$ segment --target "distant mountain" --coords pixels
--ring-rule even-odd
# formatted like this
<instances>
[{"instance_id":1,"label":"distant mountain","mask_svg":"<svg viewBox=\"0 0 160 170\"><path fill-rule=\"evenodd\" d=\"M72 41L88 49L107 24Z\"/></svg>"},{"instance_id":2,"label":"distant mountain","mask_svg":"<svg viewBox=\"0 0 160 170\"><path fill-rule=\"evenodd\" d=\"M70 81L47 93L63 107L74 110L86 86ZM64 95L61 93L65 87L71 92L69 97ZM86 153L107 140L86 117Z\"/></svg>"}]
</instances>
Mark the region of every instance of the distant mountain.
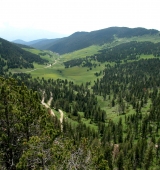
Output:
<instances>
[{"instance_id":1,"label":"distant mountain","mask_svg":"<svg viewBox=\"0 0 160 170\"><path fill-rule=\"evenodd\" d=\"M56 39L51 39L43 40L43 39L34 43L35 41L29 45L35 48L42 49L50 50L57 53L62 54L72 52L80 49L85 48L92 45L101 45L105 43L111 42L114 40L115 36L119 38L127 38L137 36L141 36L149 34L149 35L153 35L159 33L159 31L154 29L137 28L117 27L112 27L108 28L95 31L89 32L76 32L71 35L67 37Z\"/></svg>"},{"instance_id":2,"label":"distant mountain","mask_svg":"<svg viewBox=\"0 0 160 170\"><path fill-rule=\"evenodd\" d=\"M75 33L70 36L65 38L61 38L60 40L55 42L52 46L49 47L49 50L62 54L85 48L94 44L95 45L101 45L105 43L111 42L114 40L114 36L121 38L125 37L127 38L135 36L142 36L148 34L152 34L150 35L156 34L160 31L152 29L148 30L144 28L135 28L117 27L111 27L105 29L89 32L79 32Z\"/></svg>"},{"instance_id":3,"label":"distant mountain","mask_svg":"<svg viewBox=\"0 0 160 170\"><path fill-rule=\"evenodd\" d=\"M30 41L26 42L28 41L24 41L20 39L18 39L11 42L19 44L21 44L29 46L37 43L43 41L48 40L46 39L41 39Z\"/></svg>"},{"instance_id":4,"label":"distant mountain","mask_svg":"<svg viewBox=\"0 0 160 170\"><path fill-rule=\"evenodd\" d=\"M23 45L27 45L25 46L36 48L41 50L45 50L51 48L49 47L53 45L52 44L58 40L60 39L58 38L56 39L40 39L27 42L22 40L17 39L19 40L14 40L13 43L16 43L18 45L22 44Z\"/></svg>"},{"instance_id":5,"label":"distant mountain","mask_svg":"<svg viewBox=\"0 0 160 170\"><path fill-rule=\"evenodd\" d=\"M19 44L27 45L28 42L21 40L22 39L18 39L11 42Z\"/></svg>"},{"instance_id":6,"label":"distant mountain","mask_svg":"<svg viewBox=\"0 0 160 170\"><path fill-rule=\"evenodd\" d=\"M34 44L30 44L31 47L36 48L42 50L49 49L52 44L58 40L60 39L58 38L56 39L47 39L35 42Z\"/></svg>"}]
</instances>

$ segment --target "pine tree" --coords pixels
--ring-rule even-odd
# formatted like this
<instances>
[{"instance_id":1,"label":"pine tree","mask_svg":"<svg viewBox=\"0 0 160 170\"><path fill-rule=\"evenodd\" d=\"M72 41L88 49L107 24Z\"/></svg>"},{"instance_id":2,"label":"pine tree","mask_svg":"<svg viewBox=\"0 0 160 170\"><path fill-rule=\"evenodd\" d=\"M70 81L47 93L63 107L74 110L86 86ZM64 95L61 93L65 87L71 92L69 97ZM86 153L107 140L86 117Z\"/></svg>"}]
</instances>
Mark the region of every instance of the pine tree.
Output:
<instances>
[{"instance_id":1,"label":"pine tree","mask_svg":"<svg viewBox=\"0 0 160 170\"><path fill-rule=\"evenodd\" d=\"M9 79L5 80L2 77L0 80L0 126L1 124L0 133L0 150L3 156L0 158L3 166L7 169L14 169L19 160L20 156L24 149L23 146L23 141L28 142L31 136L35 135L39 135L40 119L39 121L40 116L45 115L46 115L46 113L42 108L37 93L33 92L32 90L28 90L25 85L19 86L18 87L16 83L13 79Z\"/></svg>"},{"instance_id":2,"label":"pine tree","mask_svg":"<svg viewBox=\"0 0 160 170\"><path fill-rule=\"evenodd\" d=\"M123 152L121 150L120 152L117 159L116 163L118 170L123 170L124 169L123 166L123 159L124 161Z\"/></svg>"},{"instance_id":3,"label":"pine tree","mask_svg":"<svg viewBox=\"0 0 160 170\"><path fill-rule=\"evenodd\" d=\"M150 166L151 166L153 161L153 155L154 157L153 153L154 155L153 150L154 145L152 144L151 143L148 147L148 148L145 155L144 162L144 166L145 170L148 170Z\"/></svg>"}]
</instances>

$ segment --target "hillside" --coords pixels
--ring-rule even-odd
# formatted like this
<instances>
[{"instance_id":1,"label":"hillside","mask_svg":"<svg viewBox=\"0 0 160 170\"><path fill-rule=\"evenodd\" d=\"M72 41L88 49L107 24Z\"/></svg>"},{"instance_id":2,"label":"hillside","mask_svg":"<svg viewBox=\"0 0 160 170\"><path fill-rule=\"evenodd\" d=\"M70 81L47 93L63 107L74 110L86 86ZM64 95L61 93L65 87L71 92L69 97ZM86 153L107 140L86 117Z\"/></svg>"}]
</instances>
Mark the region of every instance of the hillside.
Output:
<instances>
[{"instance_id":1,"label":"hillside","mask_svg":"<svg viewBox=\"0 0 160 170\"><path fill-rule=\"evenodd\" d=\"M50 46L54 43L60 39L58 38L56 39L48 39L39 41L33 44L30 44L31 47L36 48L42 50L49 49Z\"/></svg>"},{"instance_id":2,"label":"hillside","mask_svg":"<svg viewBox=\"0 0 160 170\"><path fill-rule=\"evenodd\" d=\"M34 44L30 44L30 46L34 47L34 48L51 50L60 54L68 53L71 52L88 47L92 45L103 45L103 44L112 42L116 38L128 38L142 36L147 35L151 35L151 36L159 33L159 30L140 28L136 28L116 27L111 27L105 29L89 32L76 32L70 36L58 39L48 40L43 40Z\"/></svg>"},{"instance_id":3,"label":"hillside","mask_svg":"<svg viewBox=\"0 0 160 170\"><path fill-rule=\"evenodd\" d=\"M0 65L2 66L1 69L1 73L2 75L3 71L7 71L10 68L33 68L33 62L40 63L38 64L43 64L47 61L45 60L40 58L40 56L29 52L22 49L16 45L5 40L1 38L0 39Z\"/></svg>"},{"instance_id":4,"label":"hillside","mask_svg":"<svg viewBox=\"0 0 160 170\"><path fill-rule=\"evenodd\" d=\"M40 55L41 58L48 60L47 64L34 64L35 69L12 69L10 75L11 79L0 78L0 112L1 116L0 121L0 140L0 169L12 169L15 165L17 170L28 169L53 169L57 170L61 169L75 169L111 170L115 169L120 170L141 170L159 169L160 163L160 66L160 42L159 33L155 30L148 30L141 28L132 29L126 28L109 28L107 36L105 28L101 33L102 30L92 32L92 39L88 39L87 43L96 41L100 43L102 39L111 40L104 44L93 45L71 53L63 55L59 55L50 51L45 51L29 48L23 48L27 51ZM88 32L77 32L70 36L63 39L58 40L59 42L66 39L77 41L77 48L82 36L87 38ZM63 110L63 121L61 114ZM72 49L72 45L67 48ZM42 105L46 105L45 109Z\"/></svg>"},{"instance_id":5,"label":"hillside","mask_svg":"<svg viewBox=\"0 0 160 170\"><path fill-rule=\"evenodd\" d=\"M47 110L41 105L40 100L38 93L32 90L27 88L24 84L18 85L14 79L5 79L0 76L0 104L1 108L0 117L0 126L1 124L0 133L0 169L24 170L25 169L53 169L57 170L70 169L74 169L76 163L77 169L90 169L94 170L99 169L104 169L109 170L109 166L104 154L103 150L101 150L101 143L97 140L98 134L92 129L87 127L82 123L79 124L77 128L80 129L79 134L70 124L67 120L63 121L63 131L60 129L61 125L59 120L55 116L51 115L49 110ZM62 82L57 81L58 85ZM84 132L88 132L85 135ZM90 133L91 135L87 135Z\"/></svg>"},{"instance_id":6,"label":"hillside","mask_svg":"<svg viewBox=\"0 0 160 170\"><path fill-rule=\"evenodd\" d=\"M119 38L123 38L125 37L127 38L135 36L142 36L148 34L152 34L150 35L156 34L159 32L156 30L149 30L142 28L134 28L134 29L122 27L112 27L110 28L104 29L96 31L88 32L89 33L85 32L79 33L80 32L75 33L68 37L61 39L53 44L49 49L50 50L54 51L60 54L68 53L73 51L77 50L93 45L102 45L113 41L115 36Z\"/></svg>"}]
</instances>

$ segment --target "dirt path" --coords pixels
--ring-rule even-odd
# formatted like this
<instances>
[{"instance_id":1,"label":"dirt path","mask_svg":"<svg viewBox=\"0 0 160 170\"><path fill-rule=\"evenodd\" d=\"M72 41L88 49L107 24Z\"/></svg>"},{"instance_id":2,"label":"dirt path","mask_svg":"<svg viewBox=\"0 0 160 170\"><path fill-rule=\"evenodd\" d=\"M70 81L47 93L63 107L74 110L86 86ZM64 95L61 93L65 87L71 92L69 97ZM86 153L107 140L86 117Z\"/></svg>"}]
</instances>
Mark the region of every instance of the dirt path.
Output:
<instances>
[{"instance_id":1,"label":"dirt path","mask_svg":"<svg viewBox=\"0 0 160 170\"><path fill-rule=\"evenodd\" d=\"M41 103L43 105L47 108L50 108L51 103L53 99L52 94L52 92L49 100L46 105L45 101L44 103L44 93L46 92L43 92L43 95ZM61 127L61 131L63 131L63 119L64 115L62 110L58 109L58 110L60 114L60 119ZM50 114L54 116L55 116L55 115L52 109L50 109Z\"/></svg>"},{"instance_id":2,"label":"dirt path","mask_svg":"<svg viewBox=\"0 0 160 170\"><path fill-rule=\"evenodd\" d=\"M45 103L44 102L44 94L43 92L43 97L41 103L43 105L47 108L51 108L49 107L51 106ZM55 115L52 109L50 109L50 113L52 116L56 116ZM50 100L52 98L51 96Z\"/></svg>"},{"instance_id":3,"label":"dirt path","mask_svg":"<svg viewBox=\"0 0 160 170\"><path fill-rule=\"evenodd\" d=\"M60 119L61 127L61 131L63 131L63 119L64 115L62 110L58 109L58 110L60 114Z\"/></svg>"},{"instance_id":4,"label":"dirt path","mask_svg":"<svg viewBox=\"0 0 160 170\"><path fill-rule=\"evenodd\" d=\"M58 110L60 114L60 122L63 123L63 119L64 115L62 110L58 109L60 110Z\"/></svg>"},{"instance_id":5,"label":"dirt path","mask_svg":"<svg viewBox=\"0 0 160 170\"><path fill-rule=\"evenodd\" d=\"M51 105L51 103L53 99L52 94L50 91L50 96L51 94L49 101L47 103L50 107Z\"/></svg>"}]
</instances>

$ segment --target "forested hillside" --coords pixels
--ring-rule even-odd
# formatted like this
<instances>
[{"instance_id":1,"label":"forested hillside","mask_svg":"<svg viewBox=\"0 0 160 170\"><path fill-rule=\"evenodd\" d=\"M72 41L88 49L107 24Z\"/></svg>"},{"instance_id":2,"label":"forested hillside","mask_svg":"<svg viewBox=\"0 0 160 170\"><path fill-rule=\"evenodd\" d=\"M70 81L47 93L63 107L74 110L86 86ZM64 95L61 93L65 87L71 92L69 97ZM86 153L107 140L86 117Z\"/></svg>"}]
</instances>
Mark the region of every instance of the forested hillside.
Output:
<instances>
[{"instance_id":1,"label":"forested hillside","mask_svg":"<svg viewBox=\"0 0 160 170\"><path fill-rule=\"evenodd\" d=\"M14 40L13 43L20 44L24 45L29 46L33 44L35 44L44 40L48 40L46 39L40 39L27 42L22 40L16 39L18 40Z\"/></svg>"},{"instance_id":2,"label":"forested hillside","mask_svg":"<svg viewBox=\"0 0 160 170\"><path fill-rule=\"evenodd\" d=\"M141 28L137 28L117 27L111 27L105 29L88 32L76 32L71 35L67 37L56 39L41 40L34 43L34 41L28 43L27 45L43 50L50 50L57 53L62 54L72 52L76 50L82 49L88 47L92 45L102 45L106 43L109 43L115 40L115 36L117 38L128 38L140 36L139 37L146 35L155 35L159 36L159 30ZM23 41L22 44L24 44Z\"/></svg>"},{"instance_id":3,"label":"forested hillside","mask_svg":"<svg viewBox=\"0 0 160 170\"><path fill-rule=\"evenodd\" d=\"M108 62L110 63L114 62L117 63L121 63L122 61L126 62L130 60L131 61L137 60L139 59L141 55L152 55L156 57L160 57L160 43L145 42L141 42L133 41L132 42L126 43L121 44L114 47L101 50L96 54L92 56L87 56L84 58L75 59L64 62L65 67L67 68L76 66L89 67L95 67L97 66L97 63L96 64L96 65L93 63L97 62L102 63Z\"/></svg>"},{"instance_id":4,"label":"forested hillside","mask_svg":"<svg viewBox=\"0 0 160 170\"><path fill-rule=\"evenodd\" d=\"M88 90L89 83L78 85L74 85L74 83L59 79L55 81L51 79L47 80L41 79L35 79L32 81L27 81L32 78L24 74L14 74L15 78L20 82L21 78L27 85L29 87L35 90L40 87L42 90L46 89L45 100L48 101L52 92L53 98L52 106L56 109L60 108L65 111L68 117L78 122L76 127L71 124L63 124L64 131L76 142L83 138L91 140L90 146L92 146L96 139L100 142L99 147L101 154L101 163L99 166L103 169L114 169L114 167L118 167L118 169L149 169L153 167L158 168L160 165L160 140L159 123L160 119L159 114L160 109L159 105L160 95L159 89L160 85L160 58L154 58L152 59L144 59L122 64L117 64L113 67L107 65L104 71L104 75L101 79L97 79L92 87L93 93ZM115 108L115 112L113 113L117 118L115 122L110 118L110 114L101 109L96 98L97 95L102 96L105 102L110 103L110 107ZM84 124L84 118L90 120L90 125ZM98 130L91 128L92 123L93 124L98 127ZM82 118L81 112L83 112L83 119ZM81 156L80 152L77 156ZM96 169L92 165L92 169ZM66 123L67 118L63 123Z\"/></svg>"},{"instance_id":5,"label":"forested hillside","mask_svg":"<svg viewBox=\"0 0 160 170\"><path fill-rule=\"evenodd\" d=\"M23 84L19 86L14 79L8 79L0 78L0 126L1 124L0 133L0 169L21 169L19 170L28 169L55 169L59 170L68 169L108 169L108 164L101 147L101 145L98 139L98 133L81 123L75 128L68 123L63 119L63 131L60 130L60 122L54 117L42 107L38 93L30 89L30 90ZM58 85L62 81L57 81ZM36 86L35 82L31 84ZM76 129L80 130L78 134ZM42 85L43 89L45 87ZM51 83L47 83L48 85Z\"/></svg>"},{"instance_id":6,"label":"forested hillside","mask_svg":"<svg viewBox=\"0 0 160 170\"><path fill-rule=\"evenodd\" d=\"M0 38L0 65L1 65L0 69L0 73L1 75L8 71L9 68L34 68L33 63L34 62L41 64L43 64L47 61L43 59L38 55L34 54L21 49L21 48L5 40Z\"/></svg>"}]
</instances>

